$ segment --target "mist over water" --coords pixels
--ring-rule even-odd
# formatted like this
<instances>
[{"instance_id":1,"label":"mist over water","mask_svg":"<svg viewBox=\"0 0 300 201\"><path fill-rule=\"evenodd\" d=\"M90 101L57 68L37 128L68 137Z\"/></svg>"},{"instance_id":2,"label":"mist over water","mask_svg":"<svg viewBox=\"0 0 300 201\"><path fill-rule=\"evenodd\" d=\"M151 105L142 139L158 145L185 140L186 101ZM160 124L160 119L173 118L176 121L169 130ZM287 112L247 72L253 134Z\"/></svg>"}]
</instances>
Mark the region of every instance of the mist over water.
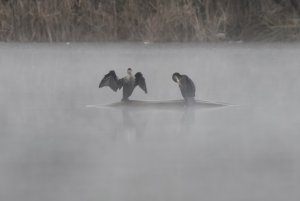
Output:
<instances>
[{"instance_id":1,"label":"mist over water","mask_svg":"<svg viewBox=\"0 0 300 201\"><path fill-rule=\"evenodd\" d=\"M0 43L0 124L1 128L0 143L0 200L11 201L44 201L65 200L80 201L84 200L95 201L170 200L174 201L191 200L223 201L228 200L298 201L300 197L300 158L299 137L300 123L299 102L300 44L224 44L220 45L164 44L76 44L24 44ZM173 100L182 98L178 88L171 78L172 73L177 72L189 75L196 85L196 99L227 103L232 106L218 107L184 108L162 108L104 107L106 105L120 101L122 97L121 91L116 93L108 88L98 89L99 81L109 70L114 69L119 77L125 76L127 67L132 67L134 73L140 70L146 79L148 94L137 88L130 98L136 100ZM102 107L86 107L93 105Z\"/></svg>"}]
</instances>

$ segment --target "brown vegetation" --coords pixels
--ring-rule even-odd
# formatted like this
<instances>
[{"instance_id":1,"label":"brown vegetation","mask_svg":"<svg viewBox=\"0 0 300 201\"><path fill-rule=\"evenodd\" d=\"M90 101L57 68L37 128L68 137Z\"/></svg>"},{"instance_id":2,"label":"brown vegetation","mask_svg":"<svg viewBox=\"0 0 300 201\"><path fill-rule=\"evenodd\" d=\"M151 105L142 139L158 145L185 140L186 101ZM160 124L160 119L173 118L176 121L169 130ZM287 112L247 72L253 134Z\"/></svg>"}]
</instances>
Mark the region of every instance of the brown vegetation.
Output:
<instances>
[{"instance_id":1,"label":"brown vegetation","mask_svg":"<svg viewBox=\"0 0 300 201\"><path fill-rule=\"evenodd\" d=\"M209 41L232 40L265 40L269 41L286 40L300 40L299 0L263 0L20 0L0 0L0 40L5 41L113 41L118 40L162 42L177 41Z\"/></svg>"}]
</instances>

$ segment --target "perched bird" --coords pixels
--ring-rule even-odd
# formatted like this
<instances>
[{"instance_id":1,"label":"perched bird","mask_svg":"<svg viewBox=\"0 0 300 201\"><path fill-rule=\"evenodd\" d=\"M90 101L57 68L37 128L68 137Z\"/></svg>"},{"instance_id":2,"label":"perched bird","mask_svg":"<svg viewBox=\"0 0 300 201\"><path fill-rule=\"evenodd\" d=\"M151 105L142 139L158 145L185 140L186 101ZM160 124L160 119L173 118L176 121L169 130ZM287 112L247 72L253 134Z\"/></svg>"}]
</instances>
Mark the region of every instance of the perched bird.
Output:
<instances>
[{"instance_id":1,"label":"perched bird","mask_svg":"<svg viewBox=\"0 0 300 201\"><path fill-rule=\"evenodd\" d=\"M172 76L173 81L177 83L178 84L182 95L186 102L194 101L195 93L195 86L192 80L186 75L182 75L177 72L175 72Z\"/></svg>"},{"instance_id":2,"label":"perched bird","mask_svg":"<svg viewBox=\"0 0 300 201\"><path fill-rule=\"evenodd\" d=\"M132 94L133 91L136 86L138 86L146 93L147 93L147 89L145 80L141 72L137 72L134 77L132 74L132 69L128 67L127 72L127 76L124 77L120 79L119 80L114 70L112 70L107 74L104 77L101 81L99 85L99 89L105 86L109 86L115 92L123 87L123 96L122 101L128 101L128 99Z\"/></svg>"}]
</instances>

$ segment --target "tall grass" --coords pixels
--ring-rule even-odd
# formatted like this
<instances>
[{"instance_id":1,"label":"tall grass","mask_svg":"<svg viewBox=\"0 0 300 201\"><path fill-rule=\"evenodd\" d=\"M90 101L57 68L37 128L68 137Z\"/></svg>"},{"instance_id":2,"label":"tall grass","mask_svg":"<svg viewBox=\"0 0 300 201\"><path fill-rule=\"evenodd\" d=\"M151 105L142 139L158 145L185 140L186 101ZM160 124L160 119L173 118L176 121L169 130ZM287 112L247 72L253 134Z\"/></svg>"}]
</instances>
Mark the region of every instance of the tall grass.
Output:
<instances>
[{"instance_id":1,"label":"tall grass","mask_svg":"<svg viewBox=\"0 0 300 201\"><path fill-rule=\"evenodd\" d=\"M145 1L141 0L0 0L0 40L5 41L111 41L119 40L164 42L169 41L209 41L232 40L265 40L269 41L286 40L300 40L300 29L299 8L297 0L149 0Z\"/></svg>"}]
</instances>

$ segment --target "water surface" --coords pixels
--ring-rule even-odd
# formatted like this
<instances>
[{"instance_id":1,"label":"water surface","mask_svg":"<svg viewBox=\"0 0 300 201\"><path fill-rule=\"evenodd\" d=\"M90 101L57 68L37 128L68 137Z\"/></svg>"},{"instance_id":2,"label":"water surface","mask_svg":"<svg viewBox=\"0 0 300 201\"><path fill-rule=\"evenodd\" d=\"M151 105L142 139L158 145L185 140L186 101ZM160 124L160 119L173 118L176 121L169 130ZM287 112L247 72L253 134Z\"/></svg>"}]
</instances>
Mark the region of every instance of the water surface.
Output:
<instances>
[{"instance_id":1,"label":"water surface","mask_svg":"<svg viewBox=\"0 0 300 201\"><path fill-rule=\"evenodd\" d=\"M300 44L224 44L220 45L166 44L147 45L139 44L24 44L0 43L0 123L1 127L0 144L0 199L7 201L62 201L103 200L108 201L199 200L210 201L245 200L280 201L284 200L295 201L300 200L300 150L299 145L300 115L299 110L300 66L299 62ZM106 105L118 102L121 98L121 93L115 93L108 88L98 89L99 80L111 69L115 69L118 76L124 76L128 67L144 73L149 93L145 94L138 88L131 97L136 100L172 100L181 98L180 91L171 79L172 73L176 71L190 76L195 82L197 99L231 104L225 107L182 108L86 107L90 105Z\"/></svg>"}]
</instances>

